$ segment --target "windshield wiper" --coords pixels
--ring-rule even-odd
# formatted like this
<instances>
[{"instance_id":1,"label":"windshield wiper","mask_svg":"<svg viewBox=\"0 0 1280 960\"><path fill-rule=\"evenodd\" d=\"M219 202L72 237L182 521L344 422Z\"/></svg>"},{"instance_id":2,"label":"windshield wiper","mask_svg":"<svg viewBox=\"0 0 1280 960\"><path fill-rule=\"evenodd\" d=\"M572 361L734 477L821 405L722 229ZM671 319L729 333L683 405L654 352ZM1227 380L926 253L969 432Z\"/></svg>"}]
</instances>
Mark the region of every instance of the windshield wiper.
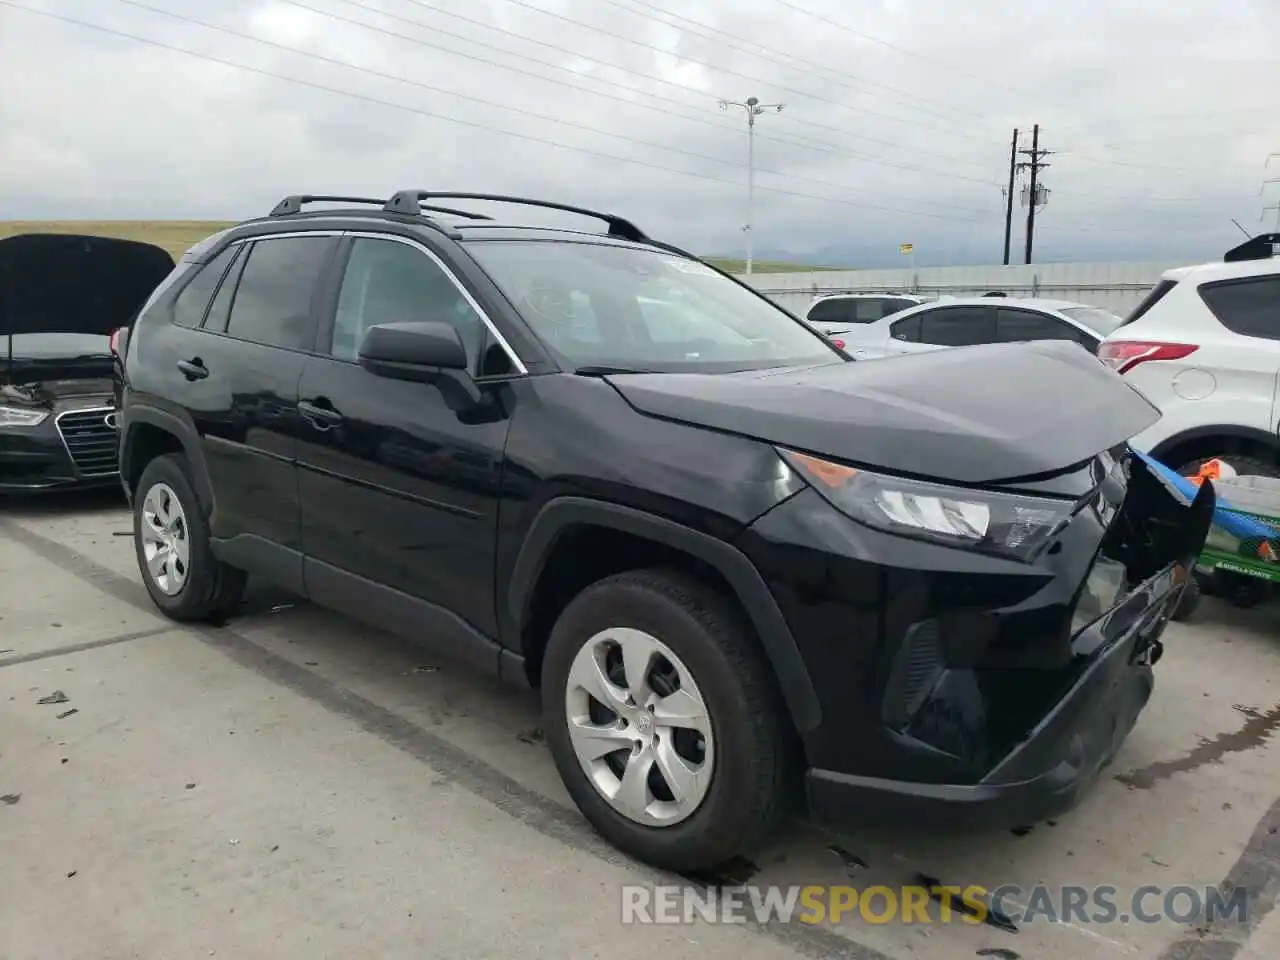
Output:
<instances>
[{"instance_id":1,"label":"windshield wiper","mask_svg":"<svg viewBox=\"0 0 1280 960\"><path fill-rule=\"evenodd\" d=\"M656 373L656 371L638 368L606 365L583 365L575 368L574 373L578 375L596 377L615 375Z\"/></svg>"}]
</instances>

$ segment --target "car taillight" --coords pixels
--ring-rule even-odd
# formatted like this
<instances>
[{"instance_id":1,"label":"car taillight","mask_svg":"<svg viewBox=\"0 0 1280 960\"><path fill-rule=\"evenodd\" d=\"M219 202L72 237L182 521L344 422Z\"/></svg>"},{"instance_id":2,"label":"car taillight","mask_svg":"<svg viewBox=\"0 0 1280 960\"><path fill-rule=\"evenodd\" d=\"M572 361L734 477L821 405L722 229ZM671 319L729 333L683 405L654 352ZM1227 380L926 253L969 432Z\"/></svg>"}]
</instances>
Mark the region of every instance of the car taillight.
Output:
<instances>
[{"instance_id":1,"label":"car taillight","mask_svg":"<svg viewBox=\"0 0 1280 960\"><path fill-rule=\"evenodd\" d=\"M842 340L834 338L831 338L831 342L840 350L845 350L846 346L845 342Z\"/></svg>"},{"instance_id":2,"label":"car taillight","mask_svg":"<svg viewBox=\"0 0 1280 960\"><path fill-rule=\"evenodd\" d=\"M1198 350L1197 345L1148 341L1106 341L1101 344L1098 351L1098 358L1121 374L1125 374L1143 361L1178 360L1186 357Z\"/></svg>"},{"instance_id":3,"label":"car taillight","mask_svg":"<svg viewBox=\"0 0 1280 960\"><path fill-rule=\"evenodd\" d=\"M118 355L122 335L124 328L117 328L111 332L109 339L109 346L110 350L113 355Z\"/></svg>"}]
</instances>

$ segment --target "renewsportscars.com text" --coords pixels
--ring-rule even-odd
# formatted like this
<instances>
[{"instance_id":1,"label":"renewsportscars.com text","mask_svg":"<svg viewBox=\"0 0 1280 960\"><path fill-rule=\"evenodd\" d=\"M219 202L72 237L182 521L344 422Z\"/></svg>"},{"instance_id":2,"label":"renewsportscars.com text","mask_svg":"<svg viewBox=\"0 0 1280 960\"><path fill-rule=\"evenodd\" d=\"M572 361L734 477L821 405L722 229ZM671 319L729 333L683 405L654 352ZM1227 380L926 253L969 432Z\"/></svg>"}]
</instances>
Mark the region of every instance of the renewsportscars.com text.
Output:
<instances>
[{"instance_id":1,"label":"renewsportscars.com text","mask_svg":"<svg viewBox=\"0 0 1280 960\"><path fill-rule=\"evenodd\" d=\"M1215 887L1142 885L1124 896L1113 886L1022 887L1009 884L991 889L979 886L878 885L863 887L836 885L701 888L682 885L628 885L621 888L623 924L764 923L837 924L846 919L875 924L898 922L912 924L985 923L989 917L1018 924L1041 922L1092 925L1171 922L1180 924L1228 919L1245 920L1248 910L1248 889L1241 886L1224 892Z\"/></svg>"}]
</instances>

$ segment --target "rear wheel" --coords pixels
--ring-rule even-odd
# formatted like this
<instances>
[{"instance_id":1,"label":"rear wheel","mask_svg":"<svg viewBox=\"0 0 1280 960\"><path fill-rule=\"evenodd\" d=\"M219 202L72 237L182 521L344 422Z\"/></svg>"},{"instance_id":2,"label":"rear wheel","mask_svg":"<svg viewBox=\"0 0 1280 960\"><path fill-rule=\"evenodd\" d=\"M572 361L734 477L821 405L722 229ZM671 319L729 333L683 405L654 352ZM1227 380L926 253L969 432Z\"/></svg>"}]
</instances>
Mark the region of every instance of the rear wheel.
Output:
<instances>
[{"instance_id":1,"label":"rear wheel","mask_svg":"<svg viewBox=\"0 0 1280 960\"><path fill-rule=\"evenodd\" d=\"M749 852L770 833L784 799L786 741L780 703L766 667L738 610L714 591L675 571L633 571L610 577L587 588L569 604L554 627L543 664L542 683L547 739L558 769L574 802L601 835L636 858L671 871L710 870Z\"/></svg>"},{"instance_id":2,"label":"rear wheel","mask_svg":"<svg viewBox=\"0 0 1280 960\"><path fill-rule=\"evenodd\" d=\"M157 607L169 617L182 622L208 620L229 612L242 598L247 578L245 572L218 561L211 551L208 524L202 513L189 477L187 460L180 454L166 454L149 461L138 482L134 500L134 539L137 558L144 585Z\"/></svg>"},{"instance_id":3,"label":"rear wheel","mask_svg":"<svg viewBox=\"0 0 1280 960\"><path fill-rule=\"evenodd\" d=\"M1192 618L1200 604L1201 592L1199 580L1193 575L1189 578L1183 589L1182 593L1172 614L1172 619L1176 621L1186 621Z\"/></svg>"}]
</instances>

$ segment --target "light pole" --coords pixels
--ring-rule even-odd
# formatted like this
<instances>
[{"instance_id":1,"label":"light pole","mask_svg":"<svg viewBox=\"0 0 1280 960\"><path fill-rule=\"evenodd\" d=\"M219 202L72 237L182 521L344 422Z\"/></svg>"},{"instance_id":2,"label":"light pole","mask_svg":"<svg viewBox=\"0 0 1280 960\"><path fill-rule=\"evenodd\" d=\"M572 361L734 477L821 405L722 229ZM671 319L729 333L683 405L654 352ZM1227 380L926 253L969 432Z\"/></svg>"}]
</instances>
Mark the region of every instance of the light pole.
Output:
<instances>
[{"instance_id":1,"label":"light pole","mask_svg":"<svg viewBox=\"0 0 1280 960\"><path fill-rule=\"evenodd\" d=\"M757 117L770 110L778 113L785 107L783 103L769 104L761 104L757 97L750 97L744 102L721 100L719 105L722 110L737 107L743 108L746 114L748 127L748 161L746 222L743 229L746 235L746 274L751 275L753 264L753 243L752 228L754 197L754 128Z\"/></svg>"}]
</instances>

